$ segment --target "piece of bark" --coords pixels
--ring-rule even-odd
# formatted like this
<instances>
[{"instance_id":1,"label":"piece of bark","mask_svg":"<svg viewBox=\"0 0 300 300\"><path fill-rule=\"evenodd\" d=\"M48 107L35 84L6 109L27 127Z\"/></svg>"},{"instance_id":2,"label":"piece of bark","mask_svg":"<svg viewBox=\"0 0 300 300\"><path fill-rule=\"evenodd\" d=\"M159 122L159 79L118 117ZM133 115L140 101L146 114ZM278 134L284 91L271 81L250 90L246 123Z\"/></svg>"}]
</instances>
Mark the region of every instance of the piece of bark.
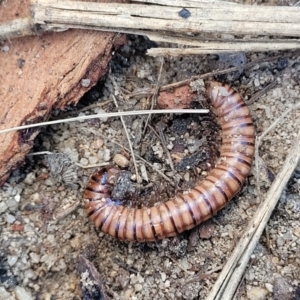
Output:
<instances>
[{"instance_id":1,"label":"piece of bark","mask_svg":"<svg viewBox=\"0 0 300 300\"><path fill-rule=\"evenodd\" d=\"M44 34L43 36L26 37L0 43L0 130L21 125L45 121L53 108L63 109L66 105L76 104L83 94L96 84L99 78L106 73L108 63L114 50L126 41L126 36L111 33L83 30L70 30L65 32ZM15 132L0 135L0 186L3 184L13 169L17 168L24 160L26 154L30 151L35 137L40 132L37 128ZM6 22L20 17L25 18L30 14L29 8L30 2L25 0L12 0L0 2L0 22ZM89 84L81 84L84 78Z\"/></svg>"}]
</instances>

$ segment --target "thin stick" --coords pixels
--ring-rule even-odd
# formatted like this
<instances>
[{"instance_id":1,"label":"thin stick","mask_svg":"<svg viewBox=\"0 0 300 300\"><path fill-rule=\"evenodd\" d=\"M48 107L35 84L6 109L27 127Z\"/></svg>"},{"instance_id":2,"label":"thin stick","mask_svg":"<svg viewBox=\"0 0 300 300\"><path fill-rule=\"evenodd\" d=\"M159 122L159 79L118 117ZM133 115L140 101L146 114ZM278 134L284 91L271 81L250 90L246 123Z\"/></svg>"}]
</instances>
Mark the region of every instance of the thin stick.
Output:
<instances>
[{"instance_id":1,"label":"thin stick","mask_svg":"<svg viewBox=\"0 0 300 300\"><path fill-rule=\"evenodd\" d=\"M160 68L158 77L157 82L152 95L151 101L151 105L150 110L153 110L155 103L156 105L156 100L158 93L160 89L159 84L161 77L163 67L164 63L164 59L162 57ZM147 126L151 117L149 114L146 120L144 129L143 134L144 135L147 128Z\"/></svg>"},{"instance_id":2,"label":"thin stick","mask_svg":"<svg viewBox=\"0 0 300 300\"><path fill-rule=\"evenodd\" d=\"M163 131L162 124L160 121L156 126L156 127L158 130L161 142L164 150L166 154L169 161L170 166L173 173L174 174L175 174L175 170L171 155L168 149L166 144L166 140Z\"/></svg>"},{"instance_id":3,"label":"thin stick","mask_svg":"<svg viewBox=\"0 0 300 300\"><path fill-rule=\"evenodd\" d=\"M142 181L141 177L139 175L137 165L135 158L135 157L132 145L128 131L126 125L124 121L124 118L121 116L120 118L126 135L128 142L132 158L135 170L137 183L141 183ZM119 107L115 97L112 93L111 95L118 110L119 112Z\"/></svg>"},{"instance_id":4,"label":"thin stick","mask_svg":"<svg viewBox=\"0 0 300 300\"><path fill-rule=\"evenodd\" d=\"M206 276L208 276L219 271L223 269L223 265L221 266L219 266L214 269L212 269L212 270L201 273L199 272L194 276L186 281L185 284L188 284L199 281L199 277Z\"/></svg>"},{"instance_id":5,"label":"thin stick","mask_svg":"<svg viewBox=\"0 0 300 300\"><path fill-rule=\"evenodd\" d=\"M257 194L258 200L261 196L260 189L260 171L259 173L260 167L260 163L259 148L264 137L271 131L290 113L299 107L300 107L300 102L298 103L286 111L269 126L259 137L256 137L255 150L255 164L256 182Z\"/></svg>"},{"instance_id":6,"label":"thin stick","mask_svg":"<svg viewBox=\"0 0 300 300\"><path fill-rule=\"evenodd\" d=\"M275 88L278 84L277 80L276 79L280 76L276 76L278 77L276 78L270 83L261 90L257 92L247 101L247 105L249 105L253 104L256 100L260 98L265 94L269 92L271 90Z\"/></svg>"},{"instance_id":7,"label":"thin stick","mask_svg":"<svg viewBox=\"0 0 300 300\"><path fill-rule=\"evenodd\" d=\"M182 113L189 113L202 114L206 114L210 111L207 109L167 109L163 110L143 110L137 111L121 112L103 113L99 113L95 115L83 116L76 117L67 119L50 121L33 124L24 125L0 130L0 134L6 133L14 131L21 130L38 127L43 126L63 123L67 123L76 121L80 121L98 118L118 117L122 116L145 115L149 114L153 114Z\"/></svg>"},{"instance_id":8,"label":"thin stick","mask_svg":"<svg viewBox=\"0 0 300 300\"><path fill-rule=\"evenodd\" d=\"M164 255L171 260L172 260L172 262L178 266L182 271L188 275L195 275L191 272L186 270L183 266L170 256L168 255Z\"/></svg>"},{"instance_id":9,"label":"thin stick","mask_svg":"<svg viewBox=\"0 0 300 300\"><path fill-rule=\"evenodd\" d=\"M256 139L256 143L257 147L259 147L264 137L272 130L289 114L296 109L300 107L300 102L298 102L298 103L294 105L283 113L280 117L275 120L262 134Z\"/></svg>"},{"instance_id":10,"label":"thin stick","mask_svg":"<svg viewBox=\"0 0 300 300\"><path fill-rule=\"evenodd\" d=\"M274 42L269 44L267 43L257 43L251 42L246 44L238 42L228 43L219 42L209 43L198 43L201 48L152 48L147 50L147 55L155 57L160 56L177 56L192 55L215 54L222 53L245 52L256 52L271 51L286 50L299 49L300 45L299 41L294 41L296 42L278 43ZM174 43L177 42L175 38Z\"/></svg>"},{"instance_id":11,"label":"thin stick","mask_svg":"<svg viewBox=\"0 0 300 300\"><path fill-rule=\"evenodd\" d=\"M87 165L85 166L79 163L75 162L75 165L79 166L81 168L86 169L98 167L101 167L110 165L110 163L108 162L102 162L97 164L93 164Z\"/></svg>"},{"instance_id":12,"label":"thin stick","mask_svg":"<svg viewBox=\"0 0 300 300\"><path fill-rule=\"evenodd\" d=\"M140 178L139 174L135 157L132 145L128 131L123 117L121 116L120 118L126 135L131 154L132 160L134 165L137 183L141 183L142 181L141 176ZM113 76L109 75L109 77L111 80L116 90L121 93L124 98L123 92L119 90L120 89ZM112 93L112 96L114 103L118 110L119 111L120 111L119 108L117 101L114 95ZM109 70L109 73L111 73L111 70Z\"/></svg>"}]
</instances>

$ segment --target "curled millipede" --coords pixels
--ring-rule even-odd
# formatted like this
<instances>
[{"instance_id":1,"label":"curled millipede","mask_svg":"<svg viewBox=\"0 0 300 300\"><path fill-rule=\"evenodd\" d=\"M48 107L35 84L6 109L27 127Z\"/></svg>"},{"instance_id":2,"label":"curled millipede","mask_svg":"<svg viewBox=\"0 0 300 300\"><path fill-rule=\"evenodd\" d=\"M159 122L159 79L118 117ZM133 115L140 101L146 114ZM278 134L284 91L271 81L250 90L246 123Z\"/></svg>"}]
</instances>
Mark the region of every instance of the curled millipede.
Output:
<instances>
[{"instance_id":1,"label":"curled millipede","mask_svg":"<svg viewBox=\"0 0 300 300\"><path fill-rule=\"evenodd\" d=\"M178 194L173 198L157 206L139 208L129 208L111 200L110 191L115 182L119 169L111 167L100 170L92 176L86 188L84 196L86 200L85 207L90 218L100 230L121 240L127 240L143 242L174 236L199 224L212 216L226 205L239 191L250 171L254 152L254 126L249 109L239 94L228 85L210 81L206 90L207 95L210 99L215 110L222 129L222 141L220 157L214 168L203 181L197 183L195 187L188 191Z\"/></svg>"}]
</instances>

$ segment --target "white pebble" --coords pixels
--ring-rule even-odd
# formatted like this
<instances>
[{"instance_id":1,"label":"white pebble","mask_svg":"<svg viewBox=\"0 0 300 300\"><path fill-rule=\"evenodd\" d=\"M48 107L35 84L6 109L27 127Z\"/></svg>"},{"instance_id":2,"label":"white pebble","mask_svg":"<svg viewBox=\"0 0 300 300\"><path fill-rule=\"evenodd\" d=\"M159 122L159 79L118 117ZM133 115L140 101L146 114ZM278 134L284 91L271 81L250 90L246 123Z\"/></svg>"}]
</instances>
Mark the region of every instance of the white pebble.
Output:
<instances>
[{"instance_id":1,"label":"white pebble","mask_svg":"<svg viewBox=\"0 0 300 300\"><path fill-rule=\"evenodd\" d=\"M255 87L259 87L260 85L260 83L258 79L256 78L255 77L254 82Z\"/></svg>"},{"instance_id":2,"label":"white pebble","mask_svg":"<svg viewBox=\"0 0 300 300\"><path fill-rule=\"evenodd\" d=\"M267 290L271 293L273 292L273 285L269 283L266 283L265 286Z\"/></svg>"},{"instance_id":3,"label":"white pebble","mask_svg":"<svg viewBox=\"0 0 300 300\"><path fill-rule=\"evenodd\" d=\"M7 214L6 217L6 222L10 224L14 223L16 219L15 216L14 216L11 214Z\"/></svg>"},{"instance_id":4,"label":"white pebble","mask_svg":"<svg viewBox=\"0 0 300 300\"><path fill-rule=\"evenodd\" d=\"M4 52L8 52L10 48L8 45L5 45L0 49Z\"/></svg>"},{"instance_id":5,"label":"white pebble","mask_svg":"<svg viewBox=\"0 0 300 300\"><path fill-rule=\"evenodd\" d=\"M168 151L169 150L172 150L174 146L172 142L170 142L167 146Z\"/></svg>"},{"instance_id":6,"label":"white pebble","mask_svg":"<svg viewBox=\"0 0 300 300\"><path fill-rule=\"evenodd\" d=\"M21 198L20 194L17 194L17 196L16 194L14 198L16 202L19 202Z\"/></svg>"},{"instance_id":7,"label":"white pebble","mask_svg":"<svg viewBox=\"0 0 300 300\"><path fill-rule=\"evenodd\" d=\"M167 276L166 277L166 273L162 272L161 273L161 278L163 282L165 281Z\"/></svg>"},{"instance_id":8,"label":"white pebble","mask_svg":"<svg viewBox=\"0 0 300 300\"><path fill-rule=\"evenodd\" d=\"M55 238L53 234L49 234L47 237L47 239L49 242L53 242L55 239Z\"/></svg>"},{"instance_id":9,"label":"white pebble","mask_svg":"<svg viewBox=\"0 0 300 300\"><path fill-rule=\"evenodd\" d=\"M18 202L13 199L9 199L6 203L6 204L8 207L9 208L12 210L16 209L18 206Z\"/></svg>"},{"instance_id":10,"label":"white pebble","mask_svg":"<svg viewBox=\"0 0 300 300\"><path fill-rule=\"evenodd\" d=\"M84 87L89 87L89 86L91 82L91 80L87 78L86 79L82 79L81 82L81 86Z\"/></svg>"},{"instance_id":11,"label":"white pebble","mask_svg":"<svg viewBox=\"0 0 300 300\"><path fill-rule=\"evenodd\" d=\"M92 165L97 163L98 162L98 158L93 156L90 156L89 159L89 163L92 164Z\"/></svg>"},{"instance_id":12,"label":"white pebble","mask_svg":"<svg viewBox=\"0 0 300 300\"><path fill-rule=\"evenodd\" d=\"M135 291L138 292L142 291L143 290L143 286L140 284L135 284L134 287Z\"/></svg>"},{"instance_id":13,"label":"white pebble","mask_svg":"<svg viewBox=\"0 0 300 300\"><path fill-rule=\"evenodd\" d=\"M31 200L34 202L38 202L40 199L40 194L39 193L35 193L31 195Z\"/></svg>"},{"instance_id":14,"label":"white pebble","mask_svg":"<svg viewBox=\"0 0 300 300\"><path fill-rule=\"evenodd\" d=\"M7 257L7 262L9 266L11 266L15 265L16 261L17 263L18 258L19 257L14 255L10 255L8 256Z\"/></svg>"},{"instance_id":15,"label":"white pebble","mask_svg":"<svg viewBox=\"0 0 300 300\"><path fill-rule=\"evenodd\" d=\"M89 163L88 159L85 158L81 158L80 160L80 164L84 166L87 166Z\"/></svg>"},{"instance_id":16,"label":"white pebble","mask_svg":"<svg viewBox=\"0 0 300 300\"><path fill-rule=\"evenodd\" d=\"M27 289L26 291L23 287L19 286L16 286L14 290L14 291L16 298L16 299L21 300L33 300L33 298L31 294Z\"/></svg>"},{"instance_id":17,"label":"white pebble","mask_svg":"<svg viewBox=\"0 0 300 300\"><path fill-rule=\"evenodd\" d=\"M55 183L55 179L50 177L51 178L48 178L44 181L45 185L50 186L51 186L55 185L56 181Z\"/></svg>"},{"instance_id":18,"label":"white pebble","mask_svg":"<svg viewBox=\"0 0 300 300\"><path fill-rule=\"evenodd\" d=\"M0 214L6 211L8 207L7 206L4 202L0 202Z\"/></svg>"},{"instance_id":19,"label":"white pebble","mask_svg":"<svg viewBox=\"0 0 300 300\"><path fill-rule=\"evenodd\" d=\"M169 288L170 286L170 282L171 281L167 280L165 282L165 288Z\"/></svg>"},{"instance_id":20,"label":"white pebble","mask_svg":"<svg viewBox=\"0 0 300 300\"><path fill-rule=\"evenodd\" d=\"M97 112L95 113L100 114L106 114L106 113L103 109L99 109L95 111ZM107 122L108 118L109 117L106 117L102 116L104 117L100 117L98 118L102 121L100 122Z\"/></svg>"},{"instance_id":21,"label":"white pebble","mask_svg":"<svg viewBox=\"0 0 300 300\"><path fill-rule=\"evenodd\" d=\"M147 171L145 165L141 165L140 169L141 171L141 175L143 179L144 180L148 182L149 180Z\"/></svg>"},{"instance_id":22,"label":"white pebble","mask_svg":"<svg viewBox=\"0 0 300 300\"><path fill-rule=\"evenodd\" d=\"M11 296L10 293L8 293L4 287L0 287L0 299L3 300L1 299L6 300L14 300L14 297Z\"/></svg>"},{"instance_id":23,"label":"white pebble","mask_svg":"<svg viewBox=\"0 0 300 300\"><path fill-rule=\"evenodd\" d=\"M40 255L37 254L33 252L32 251L29 255L33 263L39 263L40 261Z\"/></svg>"},{"instance_id":24,"label":"white pebble","mask_svg":"<svg viewBox=\"0 0 300 300\"><path fill-rule=\"evenodd\" d=\"M36 177L34 172L30 172L32 173L27 174L26 178L24 180L25 183L31 185L35 182Z\"/></svg>"},{"instance_id":25,"label":"white pebble","mask_svg":"<svg viewBox=\"0 0 300 300\"><path fill-rule=\"evenodd\" d=\"M110 154L110 150L108 149L104 149L103 160L106 162L110 160L111 156Z\"/></svg>"}]
</instances>

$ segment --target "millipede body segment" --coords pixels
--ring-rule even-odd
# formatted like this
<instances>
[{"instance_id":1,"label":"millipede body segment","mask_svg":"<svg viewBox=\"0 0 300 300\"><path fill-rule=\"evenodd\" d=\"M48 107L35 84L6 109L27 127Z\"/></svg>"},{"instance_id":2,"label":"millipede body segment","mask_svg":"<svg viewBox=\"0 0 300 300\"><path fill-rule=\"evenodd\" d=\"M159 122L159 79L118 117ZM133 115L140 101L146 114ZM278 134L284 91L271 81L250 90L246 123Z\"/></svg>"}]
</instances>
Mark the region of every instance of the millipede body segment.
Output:
<instances>
[{"instance_id":1,"label":"millipede body segment","mask_svg":"<svg viewBox=\"0 0 300 300\"><path fill-rule=\"evenodd\" d=\"M254 126L249 109L239 94L228 85L210 81L206 91L216 111L218 119L222 129L222 142L219 159L214 168L209 173L205 179L198 183L191 190L178 194L173 198L156 206L140 208L130 208L117 203L110 199L110 190L116 175L119 171L114 167L106 168L96 172L91 178L83 195L86 200L85 207L90 218L100 230L121 240L127 240L143 242L156 240L174 236L184 231L192 228L209 218L226 205L239 191L250 171L254 153Z\"/></svg>"}]
</instances>

